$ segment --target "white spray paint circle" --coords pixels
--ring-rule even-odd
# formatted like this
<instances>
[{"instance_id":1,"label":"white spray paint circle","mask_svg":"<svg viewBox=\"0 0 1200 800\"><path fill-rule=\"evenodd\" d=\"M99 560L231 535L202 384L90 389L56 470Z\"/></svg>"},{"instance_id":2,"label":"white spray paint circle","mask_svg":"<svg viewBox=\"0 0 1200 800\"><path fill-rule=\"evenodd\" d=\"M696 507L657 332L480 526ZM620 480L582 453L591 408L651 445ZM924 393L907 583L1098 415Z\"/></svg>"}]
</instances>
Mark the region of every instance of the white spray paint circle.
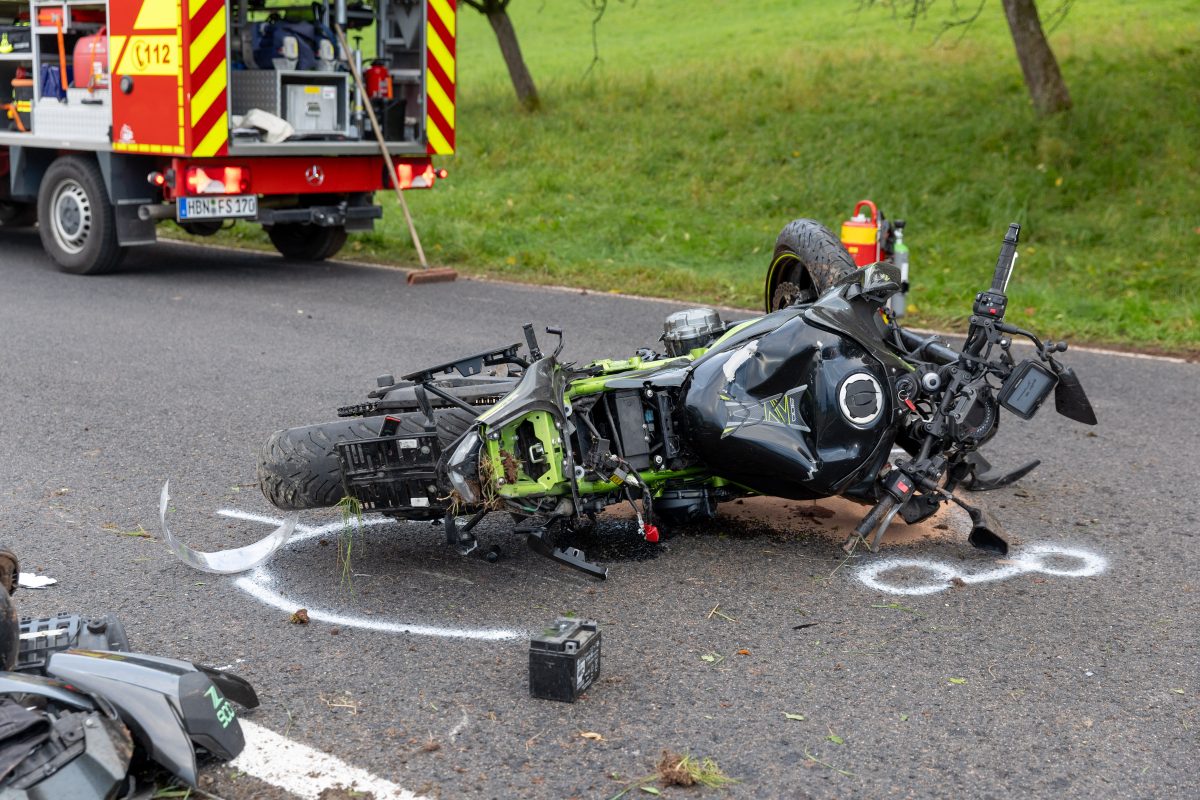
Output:
<instances>
[{"instance_id":1,"label":"white spray paint circle","mask_svg":"<svg viewBox=\"0 0 1200 800\"><path fill-rule=\"evenodd\" d=\"M927 595L942 592L951 587L955 578L968 585L1002 580L1028 573L1038 573L1060 577L1094 577L1106 571L1108 563L1105 557L1084 549L1050 544L1031 544L1002 560L996 568L973 572L965 572L945 562L927 559L901 558L886 558L863 565L854 572L855 577L867 587L884 593L906 595ZM930 574L930 581L926 583L912 584L888 580L889 574L903 569L922 570ZM1077 566L1065 566L1055 563L1063 560L1077 562Z\"/></svg>"},{"instance_id":2,"label":"white spray paint circle","mask_svg":"<svg viewBox=\"0 0 1200 800\"><path fill-rule=\"evenodd\" d=\"M306 608L310 619L330 624L379 632L487 641L506 641L526 637L527 633L517 630L493 628L458 628L408 622L373 619L313 606L301 600L286 596L275 589L277 582L265 563L235 580L234 586L265 604L290 614L299 608ZM287 541L290 546L339 531L344 527L341 521L317 527L297 523L293 536ZM281 520L232 509L222 509L216 513L226 517L265 524L274 527L281 524ZM361 527L371 527L394 522L386 517L368 517L361 521Z\"/></svg>"}]
</instances>

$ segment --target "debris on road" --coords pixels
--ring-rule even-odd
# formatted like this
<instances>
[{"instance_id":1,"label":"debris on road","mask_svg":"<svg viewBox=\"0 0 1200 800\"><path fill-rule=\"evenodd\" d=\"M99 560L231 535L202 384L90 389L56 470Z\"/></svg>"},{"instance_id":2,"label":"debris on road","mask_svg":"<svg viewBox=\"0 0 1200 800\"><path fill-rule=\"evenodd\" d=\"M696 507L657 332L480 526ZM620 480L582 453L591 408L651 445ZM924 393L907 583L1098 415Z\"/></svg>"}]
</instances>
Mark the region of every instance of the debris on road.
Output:
<instances>
[{"instance_id":1,"label":"debris on road","mask_svg":"<svg viewBox=\"0 0 1200 800\"><path fill-rule=\"evenodd\" d=\"M600 675L601 637L596 621L584 621L560 616L552 626L545 629L542 634L531 638L529 656L529 684L532 697L573 703Z\"/></svg>"},{"instance_id":2,"label":"debris on road","mask_svg":"<svg viewBox=\"0 0 1200 800\"><path fill-rule=\"evenodd\" d=\"M188 786L198 787L198 756L203 753L228 762L240 753L246 743L231 700L249 709L259 704L251 684L234 675L181 660L131 653L123 625L111 614L86 618L76 613L41 619L19 619L8 592L0 592L5 611L0 617L0 771L0 797L68 797L90 800L116 796L123 786L131 786L130 770L140 771L151 762Z\"/></svg>"},{"instance_id":3,"label":"debris on road","mask_svg":"<svg viewBox=\"0 0 1200 800\"><path fill-rule=\"evenodd\" d=\"M44 589L49 587L58 583L57 579L47 576L32 574L23 572L19 574L18 585L20 588L33 589Z\"/></svg>"},{"instance_id":4,"label":"debris on road","mask_svg":"<svg viewBox=\"0 0 1200 800\"><path fill-rule=\"evenodd\" d=\"M736 619L724 613L719 610L721 605L719 602L708 614L705 618L711 620L714 615L720 617L726 621L736 623Z\"/></svg>"},{"instance_id":5,"label":"debris on road","mask_svg":"<svg viewBox=\"0 0 1200 800\"><path fill-rule=\"evenodd\" d=\"M710 788L723 788L738 781L724 774L715 761L711 758L696 759L688 754L679 754L664 749L657 767L658 775L664 786L679 786L686 787L700 785Z\"/></svg>"},{"instance_id":6,"label":"debris on road","mask_svg":"<svg viewBox=\"0 0 1200 800\"><path fill-rule=\"evenodd\" d=\"M298 521L298 515L293 513L272 533L259 541L243 547L207 553L194 550L175 539L168 528L166 517L169 501L169 481L163 485L160 497L159 514L162 532L169 549L184 563L200 571L218 574L233 574L247 571L269 560L290 538Z\"/></svg>"}]
</instances>

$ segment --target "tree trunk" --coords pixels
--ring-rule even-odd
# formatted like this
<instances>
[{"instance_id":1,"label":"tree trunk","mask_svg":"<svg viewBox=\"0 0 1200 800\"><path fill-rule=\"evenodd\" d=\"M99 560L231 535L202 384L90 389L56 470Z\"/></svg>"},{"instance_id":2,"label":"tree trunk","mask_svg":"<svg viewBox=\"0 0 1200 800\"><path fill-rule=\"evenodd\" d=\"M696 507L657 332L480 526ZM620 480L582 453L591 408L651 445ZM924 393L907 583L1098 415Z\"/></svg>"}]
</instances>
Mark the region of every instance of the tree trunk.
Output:
<instances>
[{"instance_id":1,"label":"tree trunk","mask_svg":"<svg viewBox=\"0 0 1200 800\"><path fill-rule=\"evenodd\" d=\"M499 6L497 10L490 10L485 12L497 38L501 52L507 66L513 86L520 104L528 111L537 111L540 107L540 99L532 77L524 61L513 25L503 6Z\"/></svg>"},{"instance_id":2,"label":"tree trunk","mask_svg":"<svg viewBox=\"0 0 1200 800\"><path fill-rule=\"evenodd\" d=\"M1057 61L1046 39L1034 0L1003 0L1003 5L1016 50L1035 109L1039 115L1046 116L1070 109L1072 102L1066 85L1063 80Z\"/></svg>"}]
</instances>

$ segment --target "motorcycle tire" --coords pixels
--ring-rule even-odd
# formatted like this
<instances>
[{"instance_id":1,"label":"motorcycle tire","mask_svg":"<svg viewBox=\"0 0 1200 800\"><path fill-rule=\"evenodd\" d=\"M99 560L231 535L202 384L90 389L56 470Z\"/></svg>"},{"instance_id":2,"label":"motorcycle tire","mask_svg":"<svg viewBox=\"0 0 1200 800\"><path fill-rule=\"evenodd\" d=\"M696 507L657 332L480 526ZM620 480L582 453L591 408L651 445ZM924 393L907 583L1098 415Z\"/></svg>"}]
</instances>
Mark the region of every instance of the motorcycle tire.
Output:
<instances>
[{"instance_id":1,"label":"motorcycle tire","mask_svg":"<svg viewBox=\"0 0 1200 800\"><path fill-rule=\"evenodd\" d=\"M281 510L292 511L335 506L345 496L336 446L340 443L378 437L383 416L355 418L278 431L269 437L259 457L257 474L261 490L268 501ZM475 423L475 417L462 409L448 408L434 411L439 442L446 448ZM390 415L399 421L398 433L422 433L425 429L426 417L420 412Z\"/></svg>"},{"instance_id":2,"label":"motorcycle tire","mask_svg":"<svg viewBox=\"0 0 1200 800\"><path fill-rule=\"evenodd\" d=\"M798 303L811 303L843 277L857 269L857 265L838 237L817 221L809 219L797 219L787 224L779 234L765 284L765 308L768 313Z\"/></svg>"}]
</instances>

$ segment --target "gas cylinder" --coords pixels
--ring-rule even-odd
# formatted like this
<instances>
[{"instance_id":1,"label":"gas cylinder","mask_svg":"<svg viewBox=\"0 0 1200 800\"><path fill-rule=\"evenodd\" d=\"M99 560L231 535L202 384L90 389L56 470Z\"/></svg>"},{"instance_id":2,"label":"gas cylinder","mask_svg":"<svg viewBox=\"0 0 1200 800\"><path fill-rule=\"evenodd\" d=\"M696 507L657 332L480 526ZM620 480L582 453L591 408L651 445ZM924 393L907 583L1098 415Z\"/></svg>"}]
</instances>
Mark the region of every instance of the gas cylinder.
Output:
<instances>
[{"instance_id":1,"label":"gas cylinder","mask_svg":"<svg viewBox=\"0 0 1200 800\"><path fill-rule=\"evenodd\" d=\"M94 35L80 37L75 46L73 64L73 84L75 88L104 89L108 87L108 37L103 27Z\"/></svg>"},{"instance_id":2,"label":"gas cylinder","mask_svg":"<svg viewBox=\"0 0 1200 800\"><path fill-rule=\"evenodd\" d=\"M393 95L393 82L386 63L382 60L374 60L366 71L365 76L366 91L369 98L373 100L384 99L391 99Z\"/></svg>"},{"instance_id":3,"label":"gas cylinder","mask_svg":"<svg viewBox=\"0 0 1200 800\"><path fill-rule=\"evenodd\" d=\"M842 223L841 238L842 242L859 267L874 263L881 258L879 237L880 219L876 206L871 200L861 200L856 205L851 219ZM869 209L869 217L863 211L864 207Z\"/></svg>"},{"instance_id":4,"label":"gas cylinder","mask_svg":"<svg viewBox=\"0 0 1200 800\"><path fill-rule=\"evenodd\" d=\"M900 270L901 291L889 298L889 305L895 317L902 317L906 315L907 309L907 293L909 289L909 250L903 239L905 220L895 220L894 225L895 242L893 247L892 262Z\"/></svg>"}]
</instances>

